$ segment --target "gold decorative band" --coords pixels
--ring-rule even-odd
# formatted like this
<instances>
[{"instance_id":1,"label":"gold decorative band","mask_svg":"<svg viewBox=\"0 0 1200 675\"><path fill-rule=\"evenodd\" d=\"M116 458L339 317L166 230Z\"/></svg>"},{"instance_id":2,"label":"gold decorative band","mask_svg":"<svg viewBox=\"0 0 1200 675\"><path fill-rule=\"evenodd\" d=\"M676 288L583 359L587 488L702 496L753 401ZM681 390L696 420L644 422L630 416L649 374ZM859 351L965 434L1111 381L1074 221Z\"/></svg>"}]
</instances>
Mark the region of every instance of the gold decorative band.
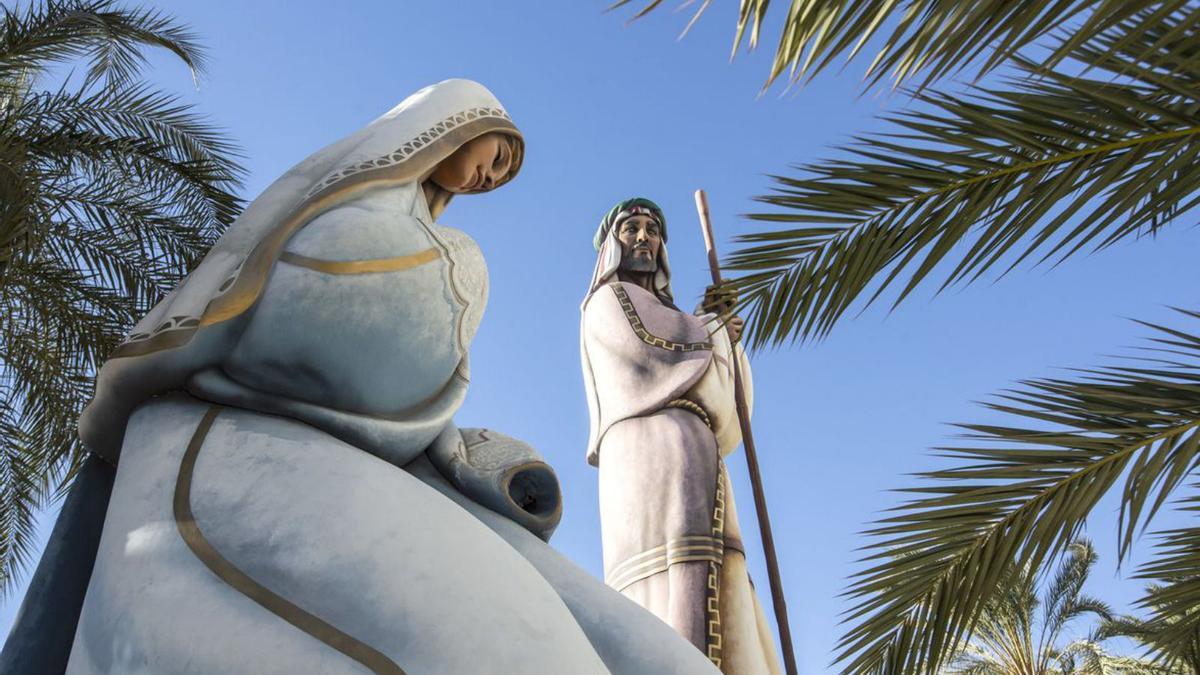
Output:
<instances>
[{"instance_id":1,"label":"gold decorative band","mask_svg":"<svg viewBox=\"0 0 1200 675\"><path fill-rule=\"evenodd\" d=\"M109 356L110 359L125 358L140 356L160 350L176 348L185 344L190 340L196 331L195 326L187 326L172 330L165 330L154 335L148 339L122 342Z\"/></svg>"},{"instance_id":2,"label":"gold decorative band","mask_svg":"<svg viewBox=\"0 0 1200 675\"><path fill-rule=\"evenodd\" d=\"M619 591L636 582L666 570L672 565L687 562L708 562L721 564L723 560L724 542L719 538L706 535L694 535L678 538L630 557L613 567L606 576L606 584Z\"/></svg>"},{"instance_id":3,"label":"gold decorative band","mask_svg":"<svg viewBox=\"0 0 1200 675\"><path fill-rule=\"evenodd\" d=\"M374 673L384 675L405 675L404 671L385 655L308 612L262 585L236 567L218 551L206 538L196 522L190 501L190 496L194 469L199 452L212 425L221 410L220 406L213 406L205 414L193 435L183 456L174 493L173 509L177 528L187 545L206 567L223 581L276 616L358 662Z\"/></svg>"},{"instance_id":4,"label":"gold decorative band","mask_svg":"<svg viewBox=\"0 0 1200 675\"><path fill-rule=\"evenodd\" d=\"M722 666L723 631L721 624L720 599L720 591L722 566L715 563L709 563L709 567L706 584L705 604L707 629L705 639L705 651L708 658L719 670Z\"/></svg>"},{"instance_id":5,"label":"gold decorative band","mask_svg":"<svg viewBox=\"0 0 1200 675\"><path fill-rule=\"evenodd\" d=\"M213 297L200 316L184 317L187 324L179 329L130 338L119 346L110 358L135 357L186 345L201 328L224 322L239 316L257 302L272 268L290 238L319 215L363 193L382 187L394 186L418 180L463 144L486 133L498 132L520 139L521 134L508 118L485 115L437 132L431 130L425 140L400 162L370 170L356 171L351 175L341 177L315 191L266 233L251 250L242 264L222 287L222 293ZM504 180L510 180L517 168L518 156L514 156L514 166Z\"/></svg>"},{"instance_id":6,"label":"gold decorative band","mask_svg":"<svg viewBox=\"0 0 1200 675\"><path fill-rule=\"evenodd\" d=\"M706 639L706 654L711 662L719 669L722 667L723 634L721 612L721 590L723 567L719 564L710 562L706 593L707 632ZM722 459L718 458L718 469L714 495L714 506L712 524L712 536L724 542L726 468Z\"/></svg>"},{"instance_id":7,"label":"gold decorative band","mask_svg":"<svg viewBox=\"0 0 1200 675\"><path fill-rule=\"evenodd\" d=\"M681 352L710 351L714 348L710 342L694 342L684 343L669 341L650 332L645 326L627 292L618 282L608 285L613 291L634 333L646 344L671 351Z\"/></svg>"},{"instance_id":8,"label":"gold decorative band","mask_svg":"<svg viewBox=\"0 0 1200 675\"><path fill-rule=\"evenodd\" d=\"M228 292L214 298L206 308L200 321L200 326L208 326L237 317L256 302L266 284L271 269L284 247L294 234L318 216L353 197L371 190L414 181L471 139L493 131L504 131L520 136L510 121L496 117L482 117L458 126L429 142L402 162L345 177L313 194L298 206L254 246Z\"/></svg>"},{"instance_id":9,"label":"gold decorative band","mask_svg":"<svg viewBox=\"0 0 1200 675\"><path fill-rule=\"evenodd\" d=\"M286 251L281 254L279 260L289 264L303 267L327 274L340 275L352 275L382 272L396 272L416 267L438 259L442 256L437 248L430 248L413 254L395 257L347 261L341 261L313 258Z\"/></svg>"}]
</instances>

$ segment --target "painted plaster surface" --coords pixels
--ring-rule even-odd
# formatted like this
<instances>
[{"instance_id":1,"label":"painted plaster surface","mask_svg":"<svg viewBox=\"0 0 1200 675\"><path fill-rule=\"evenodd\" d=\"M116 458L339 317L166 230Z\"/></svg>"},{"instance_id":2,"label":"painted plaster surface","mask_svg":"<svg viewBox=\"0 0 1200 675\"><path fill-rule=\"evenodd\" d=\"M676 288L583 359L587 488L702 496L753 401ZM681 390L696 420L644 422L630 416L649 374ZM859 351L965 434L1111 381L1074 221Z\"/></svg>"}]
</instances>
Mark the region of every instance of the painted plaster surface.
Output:
<instances>
[{"instance_id":1,"label":"painted plaster surface","mask_svg":"<svg viewBox=\"0 0 1200 675\"><path fill-rule=\"evenodd\" d=\"M451 420L469 386L468 350L487 298L487 273L480 250L466 234L434 222L452 195L421 187L429 172L463 144L487 132L505 135L518 158L524 146L519 132L490 92L476 83L455 79L421 90L363 130L304 160L259 196L190 277L145 318L99 373L97 395L80 422L88 446L119 468L69 665L71 675L98 673L692 673L713 672L705 659L657 619L555 553L546 543L562 512L555 474L529 445L494 431L456 428Z\"/></svg>"},{"instance_id":2,"label":"painted plaster surface","mask_svg":"<svg viewBox=\"0 0 1200 675\"><path fill-rule=\"evenodd\" d=\"M661 298L634 284L612 280L597 286L584 303L581 327L584 374L592 409L592 442L587 459L598 466L605 578L609 585L660 617L728 674L780 673L773 639L745 568L745 552L730 483L722 458L735 450L741 438L734 404L732 362L738 359L746 387L750 387L749 366L740 347L732 345L713 315L695 316L666 305Z\"/></svg>"}]
</instances>

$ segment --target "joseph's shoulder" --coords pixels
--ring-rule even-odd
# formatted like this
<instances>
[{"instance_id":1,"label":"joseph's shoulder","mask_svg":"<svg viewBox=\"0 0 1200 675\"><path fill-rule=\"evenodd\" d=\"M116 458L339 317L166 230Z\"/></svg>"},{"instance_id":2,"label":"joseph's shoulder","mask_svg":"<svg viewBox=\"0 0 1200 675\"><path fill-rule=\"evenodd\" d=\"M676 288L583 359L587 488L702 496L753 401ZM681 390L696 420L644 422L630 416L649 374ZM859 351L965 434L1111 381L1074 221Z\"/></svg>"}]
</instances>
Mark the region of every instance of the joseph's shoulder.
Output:
<instances>
[{"instance_id":1,"label":"joseph's shoulder","mask_svg":"<svg viewBox=\"0 0 1200 675\"><path fill-rule=\"evenodd\" d=\"M585 298L581 306L581 311L585 318L591 313L594 313L607 303L615 301L614 296L609 284L605 284L592 290Z\"/></svg>"}]
</instances>

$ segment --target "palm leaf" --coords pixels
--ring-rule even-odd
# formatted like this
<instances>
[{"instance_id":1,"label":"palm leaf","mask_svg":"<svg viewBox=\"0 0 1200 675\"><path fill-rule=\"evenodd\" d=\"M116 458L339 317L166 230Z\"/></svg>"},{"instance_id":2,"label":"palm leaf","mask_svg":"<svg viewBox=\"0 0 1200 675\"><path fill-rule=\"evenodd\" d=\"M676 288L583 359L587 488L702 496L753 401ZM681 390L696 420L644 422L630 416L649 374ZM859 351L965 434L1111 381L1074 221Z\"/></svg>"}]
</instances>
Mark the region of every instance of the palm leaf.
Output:
<instances>
[{"instance_id":1,"label":"palm leaf","mask_svg":"<svg viewBox=\"0 0 1200 675\"><path fill-rule=\"evenodd\" d=\"M1137 577L1154 581L1139 604L1152 612L1147 623L1153 627L1152 638L1146 641L1171 665L1187 665L1193 668L1200 667L1200 528L1182 528L1159 533L1159 540L1155 547L1159 555L1139 569ZM1186 510L1193 513L1200 512L1200 495L1192 495L1187 501Z\"/></svg>"},{"instance_id":2,"label":"palm leaf","mask_svg":"<svg viewBox=\"0 0 1200 675\"><path fill-rule=\"evenodd\" d=\"M157 11L122 7L112 0L51 0L25 9L4 8L0 23L0 81L20 75L36 77L56 63L83 59L88 67L87 83L106 79L113 84L129 81L145 64L144 48L148 46L163 48L175 55L196 75L204 68L205 56L194 35L171 18Z\"/></svg>"},{"instance_id":3,"label":"palm leaf","mask_svg":"<svg viewBox=\"0 0 1200 675\"><path fill-rule=\"evenodd\" d=\"M1192 623L1190 636L1171 631L1180 620L1190 621L1190 615L1196 612L1197 607L1193 605L1184 608L1185 612L1161 611L1167 608L1155 604L1158 596L1170 597L1175 594L1163 584L1153 582L1147 588L1141 604L1152 609L1153 615L1149 618L1126 616L1113 617L1100 625L1098 632L1102 637L1122 636L1134 639L1146 648L1163 671L1174 673L1200 673L1200 633Z\"/></svg>"},{"instance_id":4,"label":"palm leaf","mask_svg":"<svg viewBox=\"0 0 1200 675\"><path fill-rule=\"evenodd\" d=\"M778 210L749 216L757 220L793 227L743 235L725 267L742 275L734 281L747 314L747 333L754 346L823 337L854 304L868 305L893 288L895 307L931 276L941 276L940 287L971 282L993 270L1008 271L1023 263L1054 262L1156 230L1200 202L1200 68L1200 5L1164 17L1143 12L1072 53L1092 74L1072 75L1046 71L1029 61L1017 60L1025 76L1006 89L975 88L963 97L927 92L917 94L918 110L891 118L893 133L863 138L843 149L847 157L803 167L799 176L775 176L776 191L757 199Z\"/></svg>"},{"instance_id":5,"label":"palm leaf","mask_svg":"<svg viewBox=\"0 0 1200 675\"><path fill-rule=\"evenodd\" d=\"M1175 328L1157 328L1147 354L1113 366L1079 371L1075 378L1033 380L1002 394L987 406L1014 419L1011 425L963 425L972 444L941 449L957 465L923 474L925 484L904 491L916 496L873 527L863 570L856 574L847 593L855 601L845 619L852 624L838 645L844 672L934 672L976 627L985 608L996 599L1016 569L1037 568L1067 548L1100 498L1120 486L1125 522L1119 527L1123 536L1132 520L1152 518L1154 505L1179 490L1181 482L1154 478L1173 475L1181 465L1189 474L1200 460L1196 439L1200 431L1200 336ZM1145 571L1159 576L1172 572L1176 559L1200 549L1181 533L1171 542L1171 552ZM1064 593L1079 586L1075 576L1063 580ZM1200 320L1200 313L1182 312L1191 320ZM1130 473L1122 487L1120 477Z\"/></svg>"},{"instance_id":6,"label":"palm leaf","mask_svg":"<svg viewBox=\"0 0 1200 675\"><path fill-rule=\"evenodd\" d=\"M1165 14L1187 5L1186 1L1142 2L1063 0L990 0L968 3L945 0L791 0L779 24L780 37L765 87L786 73L793 82L811 78L832 64L839 57L852 58L878 44L866 75L874 83L890 73L897 82L924 74L926 83L975 63L979 73L987 72L1058 29L1071 28L1071 36L1053 49L1044 62L1052 67L1080 45L1146 8ZM771 0L740 0L733 47L734 54L744 44L752 50L760 43ZM632 17L638 19L663 5L662 0L648 0ZM688 22L689 29L711 4L704 1ZM633 4L633 0L616 0L610 10Z\"/></svg>"},{"instance_id":7,"label":"palm leaf","mask_svg":"<svg viewBox=\"0 0 1200 675\"><path fill-rule=\"evenodd\" d=\"M1042 584L1042 596L1038 597L1040 570L1028 564L1008 566L995 591L985 602L977 622L969 638L949 661L943 673L1086 673L1100 675L1111 673L1163 673L1152 661L1136 657L1113 655L1105 650L1103 642L1114 635L1099 632L1087 638L1059 646L1059 640L1067 624L1087 613L1094 613L1103 620L1112 622L1111 612L1105 604L1083 594L1083 586L1096 562L1097 556L1091 543L1083 538L1070 543L1068 551L1055 573ZM1041 607L1040 620L1036 616Z\"/></svg>"}]
</instances>

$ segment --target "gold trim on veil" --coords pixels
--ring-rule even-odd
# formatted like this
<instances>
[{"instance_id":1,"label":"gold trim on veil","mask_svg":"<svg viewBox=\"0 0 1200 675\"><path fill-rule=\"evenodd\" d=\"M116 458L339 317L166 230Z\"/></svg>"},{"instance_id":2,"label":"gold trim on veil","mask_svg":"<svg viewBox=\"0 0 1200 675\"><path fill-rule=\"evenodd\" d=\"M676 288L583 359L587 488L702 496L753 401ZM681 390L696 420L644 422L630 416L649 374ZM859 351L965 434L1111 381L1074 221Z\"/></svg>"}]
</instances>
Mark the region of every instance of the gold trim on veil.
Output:
<instances>
[{"instance_id":1,"label":"gold trim on veil","mask_svg":"<svg viewBox=\"0 0 1200 675\"><path fill-rule=\"evenodd\" d=\"M109 358L125 358L139 356L184 345L198 329L231 319L245 312L259 298L271 270L289 239L312 220L332 208L370 190L411 182L425 176L439 163L468 141L490 132L502 132L520 139L520 133L500 108L486 111L494 116L478 117L453 127L398 163L353 173L329 183L306 200L254 247L244 263L221 286L218 295L211 300L200 317L178 317L177 321L161 324L152 334L133 334L116 348ZM430 213L436 218L449 202L451 194L439 189ZM509 181L519 168L519 152L514 155L514 167L500 184Z\"/></svg>"}]
</instances>

